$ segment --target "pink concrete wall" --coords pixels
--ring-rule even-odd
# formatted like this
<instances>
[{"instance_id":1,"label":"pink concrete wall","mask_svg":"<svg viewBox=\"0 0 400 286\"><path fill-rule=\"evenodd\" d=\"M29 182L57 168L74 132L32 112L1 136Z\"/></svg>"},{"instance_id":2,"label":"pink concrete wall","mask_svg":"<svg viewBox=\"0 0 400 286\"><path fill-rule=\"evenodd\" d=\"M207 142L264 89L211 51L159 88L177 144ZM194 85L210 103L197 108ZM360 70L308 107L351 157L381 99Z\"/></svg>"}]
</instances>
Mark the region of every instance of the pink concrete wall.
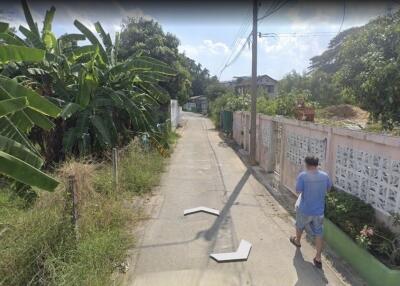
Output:
<instances>
[{"instance_id":1,"label":"pink concrete wall","mask_svg":"<svg viewBox=\"0 0 400 286\"><path fill-rule=\"evenodd\" d=\"M327 171L337 188L355 195L374 206L380 216L388 217L389 212L400 212L400 137L388 136L357 131L283 118L257 115L257 160L260 166L267 171L273 171L277 145L275 128L277 124L283 125L281 151L282 155L278 160L280 164L280 176L281 184L293 192L295 188L295 180L298 174L303 168L303 160L306 155L311 154L317 155L321 162L321 169ZM236 112L234 116L234 139L239 144L243 144L245 150L249 151L249 138L250 116L247 112Z\"/></svg>"}]
</instances>

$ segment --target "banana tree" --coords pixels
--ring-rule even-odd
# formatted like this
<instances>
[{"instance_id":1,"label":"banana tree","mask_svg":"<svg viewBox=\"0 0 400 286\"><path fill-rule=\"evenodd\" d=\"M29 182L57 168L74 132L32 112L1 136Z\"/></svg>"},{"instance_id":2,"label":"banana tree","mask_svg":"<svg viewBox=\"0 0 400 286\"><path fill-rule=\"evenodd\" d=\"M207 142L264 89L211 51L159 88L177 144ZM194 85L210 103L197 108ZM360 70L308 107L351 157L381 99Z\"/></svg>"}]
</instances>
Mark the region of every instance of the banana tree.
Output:
<instances>
[{"instance_id":1,"label":"banana tree","mask_svg":"<svg viewBox=\"0 0 400 286\"><path fill-rule=\"evenodd\" d=\"M15 180L24 184L40 188L45 190L52 191L59 184L56 180L40 170L43 162L37 150L25 135L36 125L46 130L51 129L54 125L47 117L57 117L61 111L58 107L30 89L21 85L16 81L7 77L0 76L0 173ZM38 49L20 46L0 44L0 67L11 62L41 62L44 58L44 51Z\"/></svg>"},{"instance_id":2,"label":"banana tree","mask_svg":"<svg viewBox=\"0 0 400 286\"><path fill-rule=\"evenodd\" d=\"M67 56L70 61L72 71L77 71L78 84L75 91L75 97L66 107L61 115L75 121L74 126L67 130L64 140L64 147L67 152L71 152L78 147L80 153L90 151L85 148L93 147L101 150L116 145L119 141L131 138L135 132L145 132L152 133L156 132L155 123L152 119L151 111L160 104L168 100L168 94L156 83L171 78L176 72L160 61L138 54L124 62L120 63L116 62L119 39L118 32L113 43L109 34L105 32L103 28L99 22L95 23L95 27L100 36L100 40L85 26L76 19L74 24L83 35L90 41L91 45L76 47L68 52Z\"/></svg>"},{"instance_id":3,"label":"banana tree","mask_svg":"<svg viewBox=\"0 0 400 286\"><path fill-rule=\"evenodd\" d=\"M81 154L103 150L124 142L140 132L156 134L157 130L152 114L159 104L168 101L168 93L157 84L161 81L169 80L175 73L173 69L161 62L138 53L124 62L117 62L117 56L119 37L118 32L113 43L109 34L105 32L99 21L94 24L99 37L92 33L87 27L77 20L73 23L81 34L67 34L56 39L51 30L51 24L55 14L54 6L46 12L41 33L38 26L34 21L26 1L22 1L27 27L20 26L19 30L26 38L21 40L16 34L8 32L6 36L0 36L0 40L10 45L17 45L17 40L20 48L36 48L45 51L44 61L38 63L20 64L16 66L12 63L6 66L3 71L4 75L17 79L22 85L30 87L57 105L62 108L61 119L55 120L56 126L49 132L44 132L36 127L32 129L29 136L36 143L41 146L41 151L48 162L61 159L60 154ZM87 38L91 44L82 46L76 43Z\"/></svg>"}]
</instances>

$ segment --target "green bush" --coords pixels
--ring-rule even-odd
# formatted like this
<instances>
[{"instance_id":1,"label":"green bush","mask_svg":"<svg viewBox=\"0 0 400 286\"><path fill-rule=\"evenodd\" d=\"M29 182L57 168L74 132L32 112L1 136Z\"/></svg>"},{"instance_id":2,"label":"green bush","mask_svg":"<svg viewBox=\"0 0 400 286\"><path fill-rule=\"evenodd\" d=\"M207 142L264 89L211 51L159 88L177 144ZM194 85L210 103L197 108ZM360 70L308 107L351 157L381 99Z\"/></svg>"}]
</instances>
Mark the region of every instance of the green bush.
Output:
<instances>
[{"instance_id":1,"label":"green bush","mask_svg":"<svg viewBox=\"0 0 400 286\"><path fill-rule=\"evenodd\" d=\"M210 110L211 118L216 126L216 127L220 127L220 113L222 110L233 111L243 110L247 110L249 106L250 98L248 94L241 96L237 95L232 92L228 92L222 96L216 98L214 101L210 102Z\"/></svg>"},{"instance_id":2,"label":"green bush","mask_svg":"<svg viewBox=\"0 0 400 286\"><path fill-rule=\"evenodd\" d=\"M374 221L374 211L373 207L367 204L360 199L345 192L337 191L332 191L327 194L326 203L326 210L325 214L327 218L328 218L342 229L346 233L354 239L356 238L362 228L366 225L372 224L370 223Z\"/></svg>"},{"instance_id":3,"label":"green bush","mask_svg":"<svg viewBox=\"0 0 400 286\"><path fill-rule=\"evenodd\" d=\"M395 234L389 229L376 220L375 216L375 212L372 206L352 195L341 191L332 191L327 194L325 215L329 219L361 246L369 250L374 255L384 263L391 267L396 268L400 266L400 236Z\"/></svg>"}]
</instances>

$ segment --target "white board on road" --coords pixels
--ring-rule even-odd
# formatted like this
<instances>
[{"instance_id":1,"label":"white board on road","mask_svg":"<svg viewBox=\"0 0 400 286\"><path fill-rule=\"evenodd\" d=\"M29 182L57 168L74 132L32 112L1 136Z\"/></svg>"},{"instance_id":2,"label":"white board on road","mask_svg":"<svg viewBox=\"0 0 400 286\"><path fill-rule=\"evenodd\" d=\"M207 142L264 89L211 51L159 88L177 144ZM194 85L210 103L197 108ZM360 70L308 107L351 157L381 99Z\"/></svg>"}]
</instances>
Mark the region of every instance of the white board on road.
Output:
<instances>
[{"instance_id":1,"label":"white board on road","mask_svg":"<svg viewBox=\"0 0 400 286\"><path fill-rule=\"evenodd\" d=\"M202 206L194 208L184 210L184 216L200 212L203 212L214 215L219 216L220 213L219 210L214 209Z\"/></svg>"},{"instance_id":2,"label":"white board on road","mask_svg":"<svg viewBox=\"0 0 400 286\"><path fill-rule=\"evenodd\" d=\"M245 240L241 240L240 244L236 252L225 253L211 254L210 253L210 257L214 259L218 262L226 262L243 261L247 260L251 249L253 245L249 242Z\"/></svg>"}]
</instances>

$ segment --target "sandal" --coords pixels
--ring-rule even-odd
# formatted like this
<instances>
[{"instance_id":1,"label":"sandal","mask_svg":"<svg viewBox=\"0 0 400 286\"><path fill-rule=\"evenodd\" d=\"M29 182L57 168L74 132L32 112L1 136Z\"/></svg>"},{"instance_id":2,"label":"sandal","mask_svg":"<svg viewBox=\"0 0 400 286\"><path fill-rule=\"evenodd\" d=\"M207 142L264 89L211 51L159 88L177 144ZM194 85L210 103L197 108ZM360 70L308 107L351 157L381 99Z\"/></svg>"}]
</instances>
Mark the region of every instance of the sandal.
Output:
<instances>
[{"instance_id":1,"label":"sandal","mask_svg":"<svg viewBox=\"0 0 400 286\"><path fill-rule=\"evenodd\" d=\"M321 261L317 261L314 257L313 261L316 268L321 269L322 269L322 262Z\"/></svg>"},{"instance_id":2,"label":"sandal","mask_svg":"<svg viewBox=\"0 0 400 286\"><path fill-rule=\"evenodd\" d=\"M291 238L289 239L291 243L297 247L298 248L302 247L300 246L302 245L296 242L296 237L292 236L293 237L289 237Z\"/></svg>"}]
</instances>

